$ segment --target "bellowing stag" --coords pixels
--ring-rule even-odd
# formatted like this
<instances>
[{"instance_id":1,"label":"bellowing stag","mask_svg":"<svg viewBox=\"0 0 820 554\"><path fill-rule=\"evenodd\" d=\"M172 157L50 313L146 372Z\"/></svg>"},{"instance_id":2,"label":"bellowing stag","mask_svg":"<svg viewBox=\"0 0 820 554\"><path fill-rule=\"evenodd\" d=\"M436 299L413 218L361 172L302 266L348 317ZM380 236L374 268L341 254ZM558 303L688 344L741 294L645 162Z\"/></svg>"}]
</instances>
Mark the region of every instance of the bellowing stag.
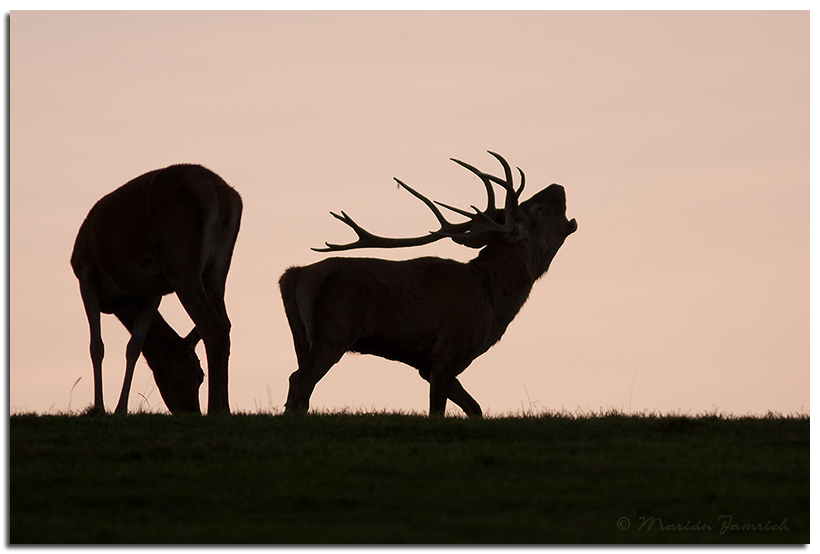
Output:
<instances>
[{"instance_id":1,"label":"bellowing stag","mask_svg":"<svg viewBox=\"0 0 820 554\"><path fill-rule=\"evenodd\" d=\"M164 399L174 396L180 411L193 411L192 396L196 397L196 412L199 408L197 393L203 377L192 348L200 336L204 343L208 360L209 413L228 412L228 364L231 326L224 303L226 280L240 224L242 205L240 195L215 173L201 166L183 164L152 171L134 179L102 198L93 206L79 230L70 263L78 280L90 328L90 348L94 377L94 408L104 412L102 384L102 362L104 351L100 327L100 313L115 313L132 334L126 348L126 373L116 412L125 414L135 364L142 350L151 365ZM186 339L181 339L162 319L157 312L162 296L174 291L196 327Z\"/></svg>"},{"instance_id":2,"label":"bellowing stag","mask_svg":"<svg viewBox=\"0 0 820 554\"><path fill-rule=\"evenodd\" d=\"M374 355L413 366L430 385L429 414L443 415L448 398L469 416L482 417L480 405L464 390L457 377L473 360L497 342L525 302L535 281L546 272L551 262L566 237L578 229L575 219L567 221L565 188L554 183L519 205L525 177L520 168L521 185L515 190L510 166L500 155L490 152L504 166L504 179L483 172L459 160L452 160L476 174L486 186L488 208L471 212L431 201L396 178L396 182L427 205L440 223L440 230L415 238L385 238L371 234L355 223L346 213L331 214L352 228L359 237L354 243L339 245L326 243L327 247L316 251L339 251L358 248L392 248L420 245L447 238L470 248L482 248L477 257L467 263L433 257L396 261L368 258L329 258L305 267L291 267L280 277L281 292L296 351L298 368L290 377L285 412L307 412L314 386L347 351ZM469 218L465 223L454 224L445 219L436 204ZM506 190L504 209L496 209L493 183Z\"/></svg>"}]
</instances>

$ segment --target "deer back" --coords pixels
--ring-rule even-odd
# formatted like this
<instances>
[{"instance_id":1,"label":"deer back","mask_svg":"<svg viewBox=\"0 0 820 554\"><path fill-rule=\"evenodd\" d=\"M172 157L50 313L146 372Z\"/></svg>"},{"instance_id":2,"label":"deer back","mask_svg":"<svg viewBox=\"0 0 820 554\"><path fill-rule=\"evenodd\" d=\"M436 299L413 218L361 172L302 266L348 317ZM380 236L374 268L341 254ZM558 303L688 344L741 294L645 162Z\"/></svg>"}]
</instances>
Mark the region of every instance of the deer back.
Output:
<instances>
[{"instance_id":1,"label":"deer back","mask_svg":"<svg viewBox=\"0 0 820 554\"><path fill-rule=\"evenodd\" d=\"M238 231L241 206L239 195L216 174L199 165L175 165L139 176L100 199L92 208L80 228L75 243L71 264L77 277L86 274L94 280L100 295L101 309L108 314L147 295L167 294L174 290L163 275L163 271L188 271L199 274L208 265L228 265Z\"/></svg>"}]
</instances>

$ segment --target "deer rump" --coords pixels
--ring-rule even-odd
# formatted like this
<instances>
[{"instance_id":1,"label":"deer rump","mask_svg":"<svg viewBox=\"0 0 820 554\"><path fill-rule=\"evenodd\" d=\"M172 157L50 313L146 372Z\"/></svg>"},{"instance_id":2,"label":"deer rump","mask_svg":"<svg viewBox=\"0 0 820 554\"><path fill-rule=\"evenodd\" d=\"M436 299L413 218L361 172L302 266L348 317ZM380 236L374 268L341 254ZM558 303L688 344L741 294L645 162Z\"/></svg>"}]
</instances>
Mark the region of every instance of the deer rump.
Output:
<instances>
[{"instance_id":1,"label":"deer rump","mask_svg":"<svg viewBox=\"0 0 820 554\"><path fill-rule=\"evenodd\" d=\"M165 295L176 291L168 279L168 271L191 272L206 276L212 267L229 265L238 230L241 199L219 176L200 166L190 165L176 165L139 176L102 198L93 206L79 230L71 263L76 273L89 272L97 289L101 312L111 314L141 301L146 296ZM232 206L232 211L220 210L219 206Z\"/></svg>"}]
</instances>

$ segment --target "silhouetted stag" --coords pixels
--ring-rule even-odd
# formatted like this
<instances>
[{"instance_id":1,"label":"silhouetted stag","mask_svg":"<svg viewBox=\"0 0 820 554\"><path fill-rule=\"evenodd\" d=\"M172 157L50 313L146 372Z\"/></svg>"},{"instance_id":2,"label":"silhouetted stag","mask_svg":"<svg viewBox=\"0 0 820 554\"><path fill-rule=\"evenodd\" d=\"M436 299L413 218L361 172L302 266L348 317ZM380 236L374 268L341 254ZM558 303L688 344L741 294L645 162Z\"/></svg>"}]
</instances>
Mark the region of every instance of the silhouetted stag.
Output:
<instances>
[{"instance_id":1,"label":"silhouetted stag","mask_svg":"<svg viewBox=\"0 0 820 554\"><path fill-rule=\"evenodd\" d=\"M151 367L163 397L171 411L199 411L198 390L204 375L193 349L200 336L204 343L208 360L209 413L228 412L228 362L230 346L230 324L224 301L226 280L240 224L242 205L240 195L215 173L198 165L175 165L139 176L102 198L93 206L79 230L71 259L71 265L77 277L90 328L90 347L94 376L94 408L103 411L102 364L104 350L100 326L100 313L114 313L132 334L126 349L126 373L116 412L125 414L135 365L141 350ZM183 340L170 328L157 311L162 296L174 292L196 326Z\"/></svg>"},{"instance_id":2,"label":"silhouetted stag","mask_svg":"<svg viewBox=\"0 0 820 554\"><path fill-rule=\"evenodd\" d=\"M504 166L504 179L483 172L459 160L452 160L479 176L486 188L489 203L483 212L473 207L475 213L433 202L397 179L398 184L425 203L439 220L440 230L415 238L384 238L365 231L346 214L331 214L355 230L359 240L345 245L330 244L316 251L339 251L365 247L390 248L424 245L448 237L460 245L482 249L476 258L467 263L433 257L396 261L368 258L329 258L306 267L291 267L280 278L280 287L299 366L291 376L285 412L307 412L314 386L347 351L370 354L405 363L417 369L422 378L430 383L429 414L443 414L449 398L469 416L482 417L480 405L464 390L457 377L470 363L499 340L528 297L532 286L546 271L565 238L577 229L576 220L567 221L565 188L554 183L519 205L518 199L524 187L524 173L519 169L522 184L515 190L510 166L500 155L490 152ZM436 204L470 219L457 225L445 219ZM506 189L504 209L495 207L493 183Z\"/></svg>"}]
</instances>

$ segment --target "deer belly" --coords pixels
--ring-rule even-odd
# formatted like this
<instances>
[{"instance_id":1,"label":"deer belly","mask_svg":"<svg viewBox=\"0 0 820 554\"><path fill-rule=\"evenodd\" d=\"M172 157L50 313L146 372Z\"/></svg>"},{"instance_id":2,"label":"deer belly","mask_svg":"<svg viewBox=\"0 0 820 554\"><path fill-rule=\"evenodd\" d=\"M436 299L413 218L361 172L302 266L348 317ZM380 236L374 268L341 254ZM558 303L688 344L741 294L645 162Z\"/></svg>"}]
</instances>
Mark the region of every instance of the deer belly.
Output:
<instances>
[{"instance_id":1,"label":"deer belly","mask_svg":"<svg viewBox=\"0 0 820 554\"><path fill-rule=\"evenodd\" d=\"M112 313L121 309L144 301L148 297L163 296L170 293L174 290L159 270L148 266L143 266L123 272L119 272L115 275L106 274L100 283L101 295L101 308L104 313Z\"/></svg>"},{"instance_id":2,"label":"deer belly","mask_svg":"<svg viewBox=\"0 0 820 554\"><path fill-rule=\"evenodd\" d=\"M386 340L376 337L366 337L358 340L350 349L351 352L373 355L387 359L404 363L417 369L428 368L431 364L431 355L432 349L419 344L413 344L406 341L392 341Z\"/></svg>"}]
</instances>

